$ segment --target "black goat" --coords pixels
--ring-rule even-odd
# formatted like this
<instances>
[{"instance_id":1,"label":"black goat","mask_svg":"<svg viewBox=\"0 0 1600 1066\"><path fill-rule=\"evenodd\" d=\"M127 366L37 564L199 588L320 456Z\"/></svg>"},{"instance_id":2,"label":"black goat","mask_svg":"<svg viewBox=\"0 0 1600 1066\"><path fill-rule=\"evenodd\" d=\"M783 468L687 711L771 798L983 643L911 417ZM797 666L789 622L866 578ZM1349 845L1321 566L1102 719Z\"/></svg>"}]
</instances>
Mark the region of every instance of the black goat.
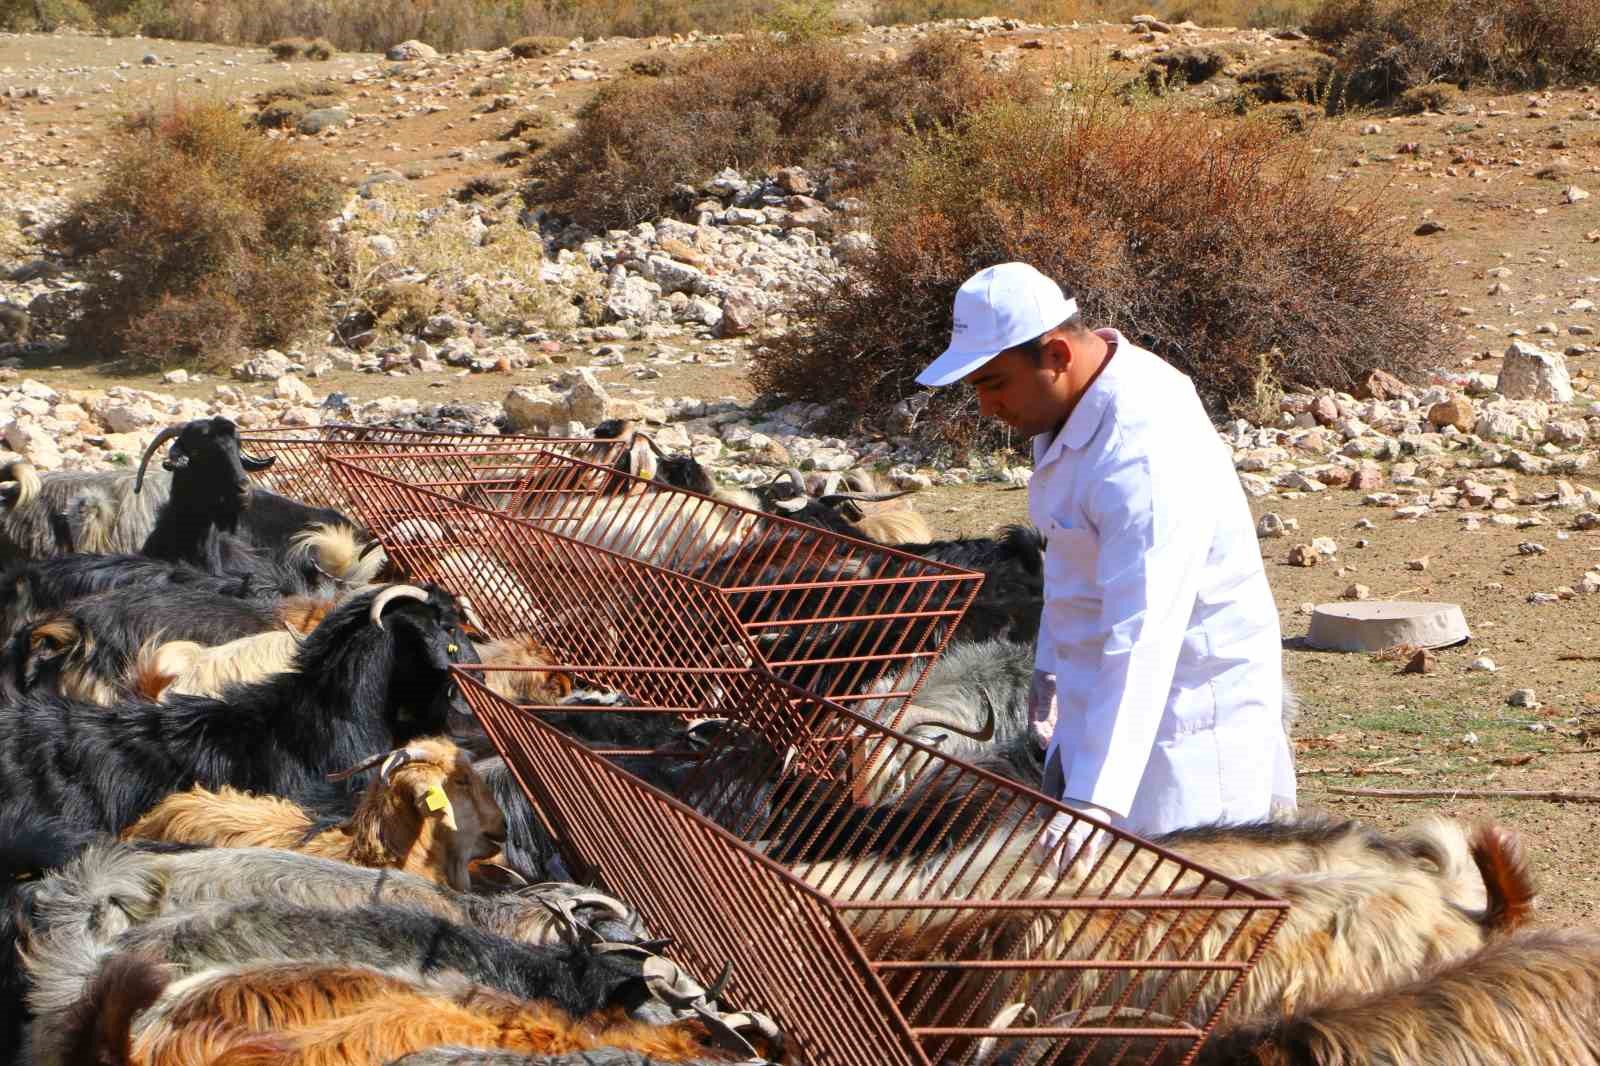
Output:
<instances>
[{"instance_id":1,"label":"black goat","mask_svg":"<svg viewBox=\"0 0 1600 1066\"><path fill-rule=\"evenodd\" d=\"M247 598L253 593L246 579L213 575L192 566L128 554L74 554L55 556L12 566L0 578L0 634L11 635L19 625L41 612L58 609L74 601L128 587L136 587L151 593L173 587L208 591L224 597Z\"/></svg>"},{"instance_id":2,"label":"black goat","mask_svg":"<svg viewBox=\"0 0 1600 1066\"><path fill-rule=\"evenodd\" d=\"M277 605L227 596L201 584L160 587L128 585L78 600L19 626L0 654L0 691L14 697L31 691L52 691L96 704L112 703L118 693L131 693L130 668L143 645L154 640L188 640L212 647L244 636L276 630L284 624Z\"/></svg>"},{"instance_id":3,"label":"black goat","mask_svg":"<svg viewBox=\"0 0 1600 1066\"><path fill-rule=\"evenodd\" d=\"M212 573L247 576L257 583L290 594L324 590L324 578L338 579L343 575L323 573L308 551L291 564L291 549L297 536L319 526L348 529L355 538L365 538L351 521L333 510L312 507L252 487L247 473L268 469L276 457L257 458L241 450L236 426L227 418L213 417L166 428L152 442L142 459L134 492L138 493L145 469L155 451L168 440L174 441L163 466L174 473L171 492L141 550L148 557L192 564Z\"/></svg>"},{"instance_id":4,"label":"black goat","mask_svg":"<svg viewBox=\"0 0 1600 1066\"><path fill-rule=\"evenodd\" d=\"M200 783L214 789L222 785L324 807L337 806L341 794L325 783L326 775L354 765L374 752L395 749L415 737L445 733L455 717L469 715L449 673L452 663L477 661L451 598L440 590L395 586L351 597L327 616L300 648L293 671L229 689L227 701L180 695L163 704L123 703L102 707L36 693L0 710L0 806L26 814L53 813L74 826L118 832L165 795Z\"/></svg>"}]
</instances>

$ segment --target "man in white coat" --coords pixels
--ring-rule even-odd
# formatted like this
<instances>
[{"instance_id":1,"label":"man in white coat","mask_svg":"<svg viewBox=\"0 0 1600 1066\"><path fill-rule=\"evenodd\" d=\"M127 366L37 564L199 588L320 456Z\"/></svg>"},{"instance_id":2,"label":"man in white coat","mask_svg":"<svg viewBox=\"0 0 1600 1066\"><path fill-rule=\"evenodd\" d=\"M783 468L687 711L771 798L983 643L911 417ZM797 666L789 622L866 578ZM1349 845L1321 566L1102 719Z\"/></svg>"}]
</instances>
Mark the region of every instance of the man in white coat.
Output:
<instances>
[{"instance_id":1,"label":"man in white coat","mask_svg":"<svg viewBox=\"0 0 1600 1066\"><path fill-rule=\"evenodd\" d=\"M1089 330L1059 286L1027 264L1007 263L981 271L963 284L955 299L951 345L917 380L935 388L964 380L976 387L981 411L1032 437L1034 463L1029 512L1046 537L1045 600L1030 709L1041 742L1047 742L1044 790L1074 809L1147 837L1194 825L1260 820L1295 806L1293 765L1282 719L1281 631L1248 507L1230 458L1187 376L1111 329ZM1040 840L1048 855L1064 866L1092 836L1084 858L1108 841L1089 824L1061 814Z\"/></svg>"}]
</instances>

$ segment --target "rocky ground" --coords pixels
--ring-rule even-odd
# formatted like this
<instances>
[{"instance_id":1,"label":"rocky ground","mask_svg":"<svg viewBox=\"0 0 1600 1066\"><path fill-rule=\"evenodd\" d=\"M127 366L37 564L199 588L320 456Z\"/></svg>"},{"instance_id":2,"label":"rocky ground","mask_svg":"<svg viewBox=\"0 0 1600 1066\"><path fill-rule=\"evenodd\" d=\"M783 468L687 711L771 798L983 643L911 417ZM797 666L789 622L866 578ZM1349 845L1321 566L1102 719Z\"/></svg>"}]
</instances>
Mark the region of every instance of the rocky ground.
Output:
<instances>
[{"instance_id":1,"label":"rocky ground","mask_svg":"<svg viewBox=\"0 0 1600 1066\"><path fill-rule=\"evenodd\" d=\"M976 534L1024 517L1026 471L1003 456L927 456L901 438L902 424L850 441L817 433L817 408L761 404L743 377L750 351L793 294L870 248L852 203L803 172L720 176L695 192L683 216L597 236L558 229L511 192L527 130L559 131L596 87L643 57L699 47L697 39L581 42L545 59L517 60L504 51L445 56L340 56L323 63L274 64L259 50L71 35L0 37L0 168L0 300L32 309L44 324L70 304L74 278L42 254L33 237L94 174L108 122L120 108L156 94L199 92L235 98L325 80L281 133L326 156L352 183L340 228L368 286L331 311L329 335L294 351L260 353L224 374L134 374L46 343L1 349L0 430L8 447L44 468L125 463L168 421L221 412L248 426L358 420L461 429L572 433L619 415L647 420L664 446L691 450L732 483L765 479L786 465L836 470L867 464L911 488L939 532ZM1362 395L1287 395L1273 424L1220 426L1261 524L1261 544L1282 612L1289 672L1308 702L1296 735L1305 803L1392 825L1437 809L1504 820L1527 833L1554 918L1592 922L1600 908L1600 855L1589 841L1592 805L1471 797L1473 789L1600 792L1600 688L1593 637L1600 610L1600 473L1590 467L1600 424L1600 200L1600 88L1512 96L1471 94L1421 116L1359 115L1321 122L1317 150L1328 180L1380 198L1423 257L1450 354L1419 389L1375 379ZM1230 46L1237 58L1190 91L1197 100L1231 94L1250 64L1308 51L1292 34L1102 23L1050 29L987 19L954 27L995 63L1051 79L1087 65L1131 74L1180 48ZM1303 646L1311 604L1358 597L1443 600L1463 605L1474 639L1405 671L1407 657L1314 652ZM410 281L448 297L403 339L364 313L363 292ZM1420 801L1341 795L1352 787L1463 790L1458 798ZM881 53L902 49L926 27L870 30L857 46ZM489 179L467 203L449 195L473 178Z\"/></svg>"}]
</instances>

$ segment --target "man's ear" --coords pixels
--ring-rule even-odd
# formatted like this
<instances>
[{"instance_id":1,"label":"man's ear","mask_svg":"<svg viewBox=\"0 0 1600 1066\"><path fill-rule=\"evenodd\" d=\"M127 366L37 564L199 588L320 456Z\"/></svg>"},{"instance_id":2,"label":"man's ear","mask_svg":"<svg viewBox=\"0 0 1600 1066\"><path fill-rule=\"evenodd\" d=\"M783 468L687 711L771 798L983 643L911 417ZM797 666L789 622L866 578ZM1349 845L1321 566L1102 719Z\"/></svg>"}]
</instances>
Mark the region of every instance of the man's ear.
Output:
<instances>
[{"instance_id":1,"label":"man's ear","mask_svg":"<svg viewBox=\"0 0 1600 1066\"><path fill-rule=\"evenodd\" d=\"M1044 369L1059 372L1066 372L1070 366L1073 355L1069 341L1065 333L1057 331L1040 340L1039 348L1039 365Z\"/></svg>"}]
</instances>

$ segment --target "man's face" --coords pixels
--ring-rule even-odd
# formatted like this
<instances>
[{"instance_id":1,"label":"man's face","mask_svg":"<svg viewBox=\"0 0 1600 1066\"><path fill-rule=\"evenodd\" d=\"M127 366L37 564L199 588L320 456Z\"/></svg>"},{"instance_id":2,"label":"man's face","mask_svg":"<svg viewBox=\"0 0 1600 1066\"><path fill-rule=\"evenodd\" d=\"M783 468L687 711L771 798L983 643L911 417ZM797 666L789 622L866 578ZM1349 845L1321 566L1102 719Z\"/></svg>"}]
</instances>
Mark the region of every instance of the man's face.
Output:
<instances>
[{"instance_id":1,"label":"man's face","mask_svg":"<svg viewBox=\"0 0 1600 1066\"><path fill-rule=\"evenodd\" d=\"M1068 369L1071 351L1063 340L1045 341L1037 361L1023 349L1004 350L965 379L976 388L982 416L997 418L1023 435L1028 436L1054 431L1066 417L1071 405Z\"/></svg>"}]
</instances>

